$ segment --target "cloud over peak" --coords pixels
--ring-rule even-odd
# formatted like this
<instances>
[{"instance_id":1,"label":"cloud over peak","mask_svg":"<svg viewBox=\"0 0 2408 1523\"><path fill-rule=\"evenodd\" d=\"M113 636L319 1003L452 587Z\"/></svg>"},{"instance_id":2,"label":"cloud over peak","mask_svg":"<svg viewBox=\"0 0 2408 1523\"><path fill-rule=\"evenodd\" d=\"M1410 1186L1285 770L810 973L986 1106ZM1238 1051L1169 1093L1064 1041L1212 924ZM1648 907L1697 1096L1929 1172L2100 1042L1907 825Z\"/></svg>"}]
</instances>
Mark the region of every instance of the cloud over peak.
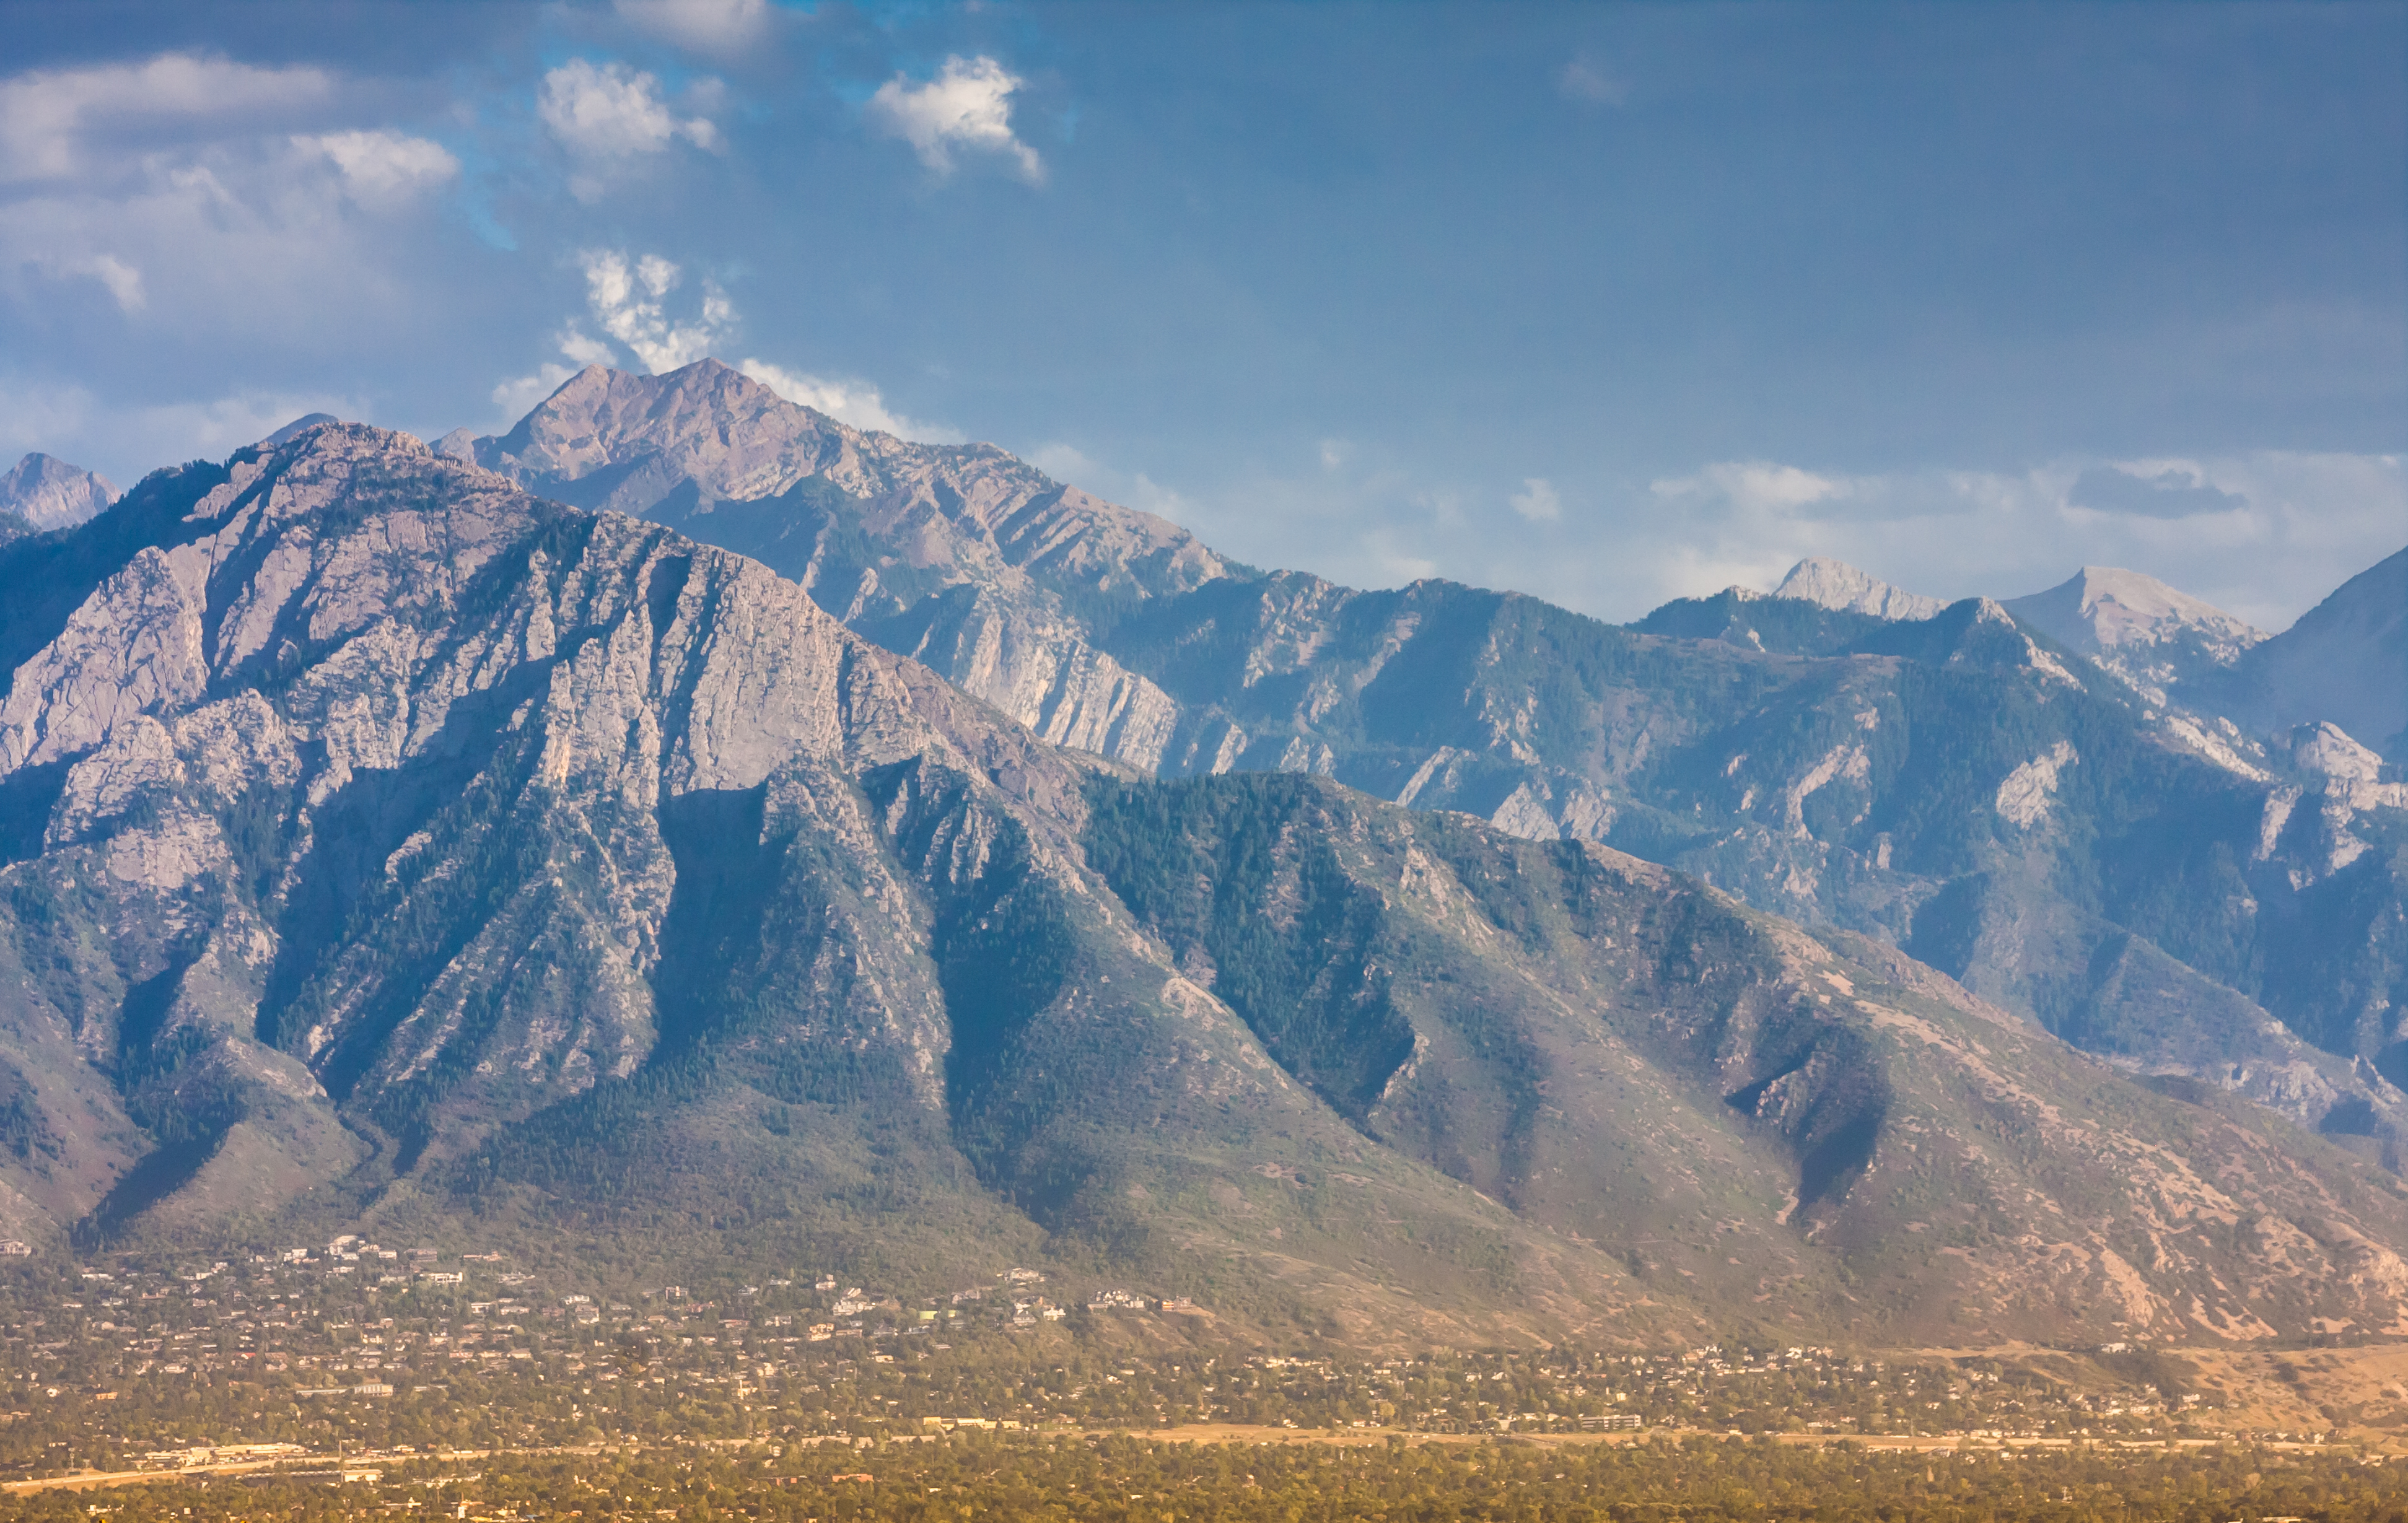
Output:
<instances>
[{"instance_id":1,"label":"cloud over peak","mask_svg":"<svg viewBox=\"0 0 2408 1523\"><path fill-rule=\"evenodd\" d=\"M915 86L901 73L880 87L866 107L867 118L882 131L909 142L925 167L943 177L955 168L953 153L956 149L996 154L1010 162L1019 177L1032 184L1043 184L1046 170L1037 151L1016 136L1010 121L1011 95L1025 83L990 56L965 57L948 57L934 78Z\"/></svg>"},{"instance_id":2,"label":"cloud over peak","mask_svg":"<svg viewBox=\"0 0 2408 1523\"><path fill-rule=\"evenodd\" d=\"M714 282L705 280L697 317L679 321L666 316L662 300L682 281L680 266L656 255L643 255L632 263L615 250L588 250L579 259L587 281L589 308L603 332L634 353L646 369L655 374L675 369L703 358L733 332L735 315L731 302ZM563 348L566 349L579 337L572 330Z\"/></svg>"}]
</instances>

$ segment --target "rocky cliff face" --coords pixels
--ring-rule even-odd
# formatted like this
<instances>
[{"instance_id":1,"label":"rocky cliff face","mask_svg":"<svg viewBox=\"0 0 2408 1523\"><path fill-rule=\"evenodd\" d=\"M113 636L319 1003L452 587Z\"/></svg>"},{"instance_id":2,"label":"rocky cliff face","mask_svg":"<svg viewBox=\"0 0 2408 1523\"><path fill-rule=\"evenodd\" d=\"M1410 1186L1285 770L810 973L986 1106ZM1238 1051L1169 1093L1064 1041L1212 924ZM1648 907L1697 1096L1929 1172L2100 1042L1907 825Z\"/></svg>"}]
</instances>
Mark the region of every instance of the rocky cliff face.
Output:
<instances>
[{"instance_id":1,"label":"rocky cliff face","mask_svg":"<svg viewBox=\"0 0 2408 1523\"><path fill-rule=\"evenodd\" d=\"M0 551L7 585L39 589L0 616L0 1217L13 1236L165 1234L221 1244L360 1217L419 1225L454 1212L544 1244L569 1231L661 1265L767 1242L949 1274L1005 1255L1128 1265L1254 1320L1305 1317L1365 1341L1697 1332L1737 1317L1897 1337L2300 1332L2314 1319L2401 1328L2408 1207L2378 1171L2215 1095L2153 1092L1872 942L1800 931L1594 842L1526 843L1455 815L1414 814L1308 776L1155 782L1096 768L850 632L767 567L625 516L562 508L404 436L331 424L214 467L159 474L82 530Z\"/></svg>"}]
</instances>

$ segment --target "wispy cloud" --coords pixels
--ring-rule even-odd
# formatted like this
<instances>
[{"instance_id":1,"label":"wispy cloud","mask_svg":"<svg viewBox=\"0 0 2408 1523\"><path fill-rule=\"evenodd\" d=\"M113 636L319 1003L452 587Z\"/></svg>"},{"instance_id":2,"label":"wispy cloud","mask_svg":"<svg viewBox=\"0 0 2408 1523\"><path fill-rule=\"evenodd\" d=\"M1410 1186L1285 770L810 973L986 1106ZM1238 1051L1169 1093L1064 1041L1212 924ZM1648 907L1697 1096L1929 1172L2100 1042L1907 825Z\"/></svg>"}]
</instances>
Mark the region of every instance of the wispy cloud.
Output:
<instances>
[{"instance_id":1,"label":"wispy cloud","mask_svg":"<svg viewBox=\"0 0 2408 1523\"><path fill-rule=\"evenodd\" d=\"M388 130L376 130L294 136L293 143L304 151L321 154L337 166L348 193L361 205L381 208L394 206L455 178L460 170L459 161L438 143Z\"/></svg>"},{"instance_id":2,"label":"wispy cloud","mask_svg":"<svg viewBox=\"0 0 2408 1523\"><path fill-rule=\"evenodd\" d=\"M1584 53L1567 63L1556 74L1556 85L1561 93L1570 100L1591 106L1621 106L1627 102L1628 92L1627 84L1601 64Z\"/></svg>"},{"instance_id":3,"label":"wispy cloud","mask_svg":"<svg viewBox=\"0 0 2408 1523\"><path fill-rule=\"evenodd\" d=\"M618 363L621 348L645 371L659 374L729 349L740 330L738 316L727 293L709 278L700 281L700 296L681 313L672 311L672 299L684 284L684 270L662 256L599 248L577 256L586 288L586 320L601 331L598 338L573 320L553 336L562 362L548 362L527 375L504 379L494 389L491 400L506 421L523 416L584 365ZM963 436L953 428L911 419L890 407L877 384L857 378L831 378L751 356L737 362L737 369L788 400L815 409L854 427L928 443L959 443Z\"/></svg>"},{"instance_id":4,"label":"wispy cloud","mask_svg":"<svg viewBox=\"0 0 2408 1523\"><path fill-rule=\"evenodd\" d=\"M324 315L389 274L399 257L391 232L461 171L458 160L439 143L390 126L345 126L344 113L361 109L349 79L314 67L264 68L196 54L164 54L142 62L0 78L0 281L13 286L22 274L67 286L90 282L128 320L143 320L150 333L240 333L249 341L325 331Z\"/></svg>"},{"instance_id":5,"label":"wispy cloud","mask_svg":"<svg viewBox=\"0 0 2408 1523\"><path fill-rule=\"evenodd\" d=\"M1509 504L1517 514L1526 520L1536 522L1552 522L1561 520L1562 504L1558 493L1551 482L1545 478L1532 477L1525 480L1525 491L1510 496Z\"/></svg>"},{"instance_id":6,"label":"wispy cloud","mask_svg":"<svg viewBox=\"0 0 2408 1523\"><path fill-rule=\"evenodd\" d=\"M992 57L949 57L933 79L914 85L901 73L879 88L866 108L866 117L882 130L910 143L924 165L940 176L953 174L956 149L998 155L1010 162L1021 178L1032 184L1043 184L1046 170L1037 151L1016 136L1010 125L1010 98L1025 83Z\"/></svg>"},{"instance_id":7,"label":"wispy cloud","mask_svg":"<svg viewBox=\"0 0 2408 1523\"><path fill-rule=\"evenodd\" d=\"M737 366L743 374L766 386L788 401L815 409L856 428L891 434L902 438L929 443L960 443L964 436L957 431L942 425L917 421L889 409L878 386L859 379L831 379L783 367L754 358L747 358Z\"/></svg>"},{"instance_id":8,"label":"wispy cloud","mask_svg":"<svg viewBox=\"0 0 2408 1523\"><path fill-rule=\"evenodd\" d=\"M538 115L544 127L579 165L570 181L571 192L582 201L599 199L611 177L682 141L701 149L715 150L723 146L717 127L706 116L678 117L663 95L657 77L616 62L598 64L578 57L547 72L538 91Z\"/></svg>"},{"instance_id":9,"label":"wispy cloud","mask_svg":"<svg viewBox=\"0 0 2408 1523\"><path fill-rule=\"evenodd\" d=\"M579 257L587 283L589 311L604 333L632 352L647 370L655 374L681 367L705 357L732 335L736 317L731 302L714 282L704 279L698 310L683 320L668 317L663 302L682 281L680 266L656 255L643 255L632 262L616 250L588 250Z\"/></svg>"}]
</instances>

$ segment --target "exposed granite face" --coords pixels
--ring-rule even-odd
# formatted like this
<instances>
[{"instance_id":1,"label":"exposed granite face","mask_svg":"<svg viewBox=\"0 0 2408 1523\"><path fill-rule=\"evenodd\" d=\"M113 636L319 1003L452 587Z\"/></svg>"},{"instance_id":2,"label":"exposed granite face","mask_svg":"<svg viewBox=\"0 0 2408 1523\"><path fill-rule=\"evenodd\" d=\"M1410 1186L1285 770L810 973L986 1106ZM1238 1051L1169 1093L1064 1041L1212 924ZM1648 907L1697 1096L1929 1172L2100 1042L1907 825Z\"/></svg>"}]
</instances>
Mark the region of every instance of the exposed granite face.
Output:
<instances>
[{"instance_id":1,"label":"exposed granite face","mask_svg":"<svg viewBox=\"0 0 2408 1523\"><path fill-rule=\"evenodd\" d=\"M678 875L660 826L684 798L763 792L878 858L865 807L845 778L916 757L1052 804L1076 799L1075 781L1047 748L849 634L767 568L621 517L563 514L493 476L375 429L331 426L277 451L248 453L181 517L176 542L136 548L12 676L0 707L0 778L54 779L37 857L9 871L57 892L107 954L16 1013L125 1077L145 1053L193 1043L208 1056L176 1067L177 1098L146 1095L138 1080L100 1115L122 1136L136 1115L201 1108L211 1159L240 1122L247 1174L300 1187L358 1161L341 1121L388 1129L413 1149L451 1147L641 1062L660 1035L652 984ZM940 1021L921 1002L860 1017L905 1050L930 1100ZM129 1160L126 1143L77 1148L83 1192L56 1197L56 1217L76 1220ZM883 957L917 956L881 916L860 935ZM137 1035L109 1011L147 1010ZM258 1161L288 1144L287 1169Z\"/></svg>"},{"instance_id":2,"label":"exposed granite face","mask_svg":"<svg viewBox=\"0 0 2408 1523\"><path fill-rule=\"evenodd\" d=\"M1943 600L1905 591L1873 576L1856 567L1830 557L1808 557L1794 565L1770 595L1805 601L1837 611L1858 613L1887 619L1918 620L1936 616L1945 605Z\"/></svg>"}]
</instances>

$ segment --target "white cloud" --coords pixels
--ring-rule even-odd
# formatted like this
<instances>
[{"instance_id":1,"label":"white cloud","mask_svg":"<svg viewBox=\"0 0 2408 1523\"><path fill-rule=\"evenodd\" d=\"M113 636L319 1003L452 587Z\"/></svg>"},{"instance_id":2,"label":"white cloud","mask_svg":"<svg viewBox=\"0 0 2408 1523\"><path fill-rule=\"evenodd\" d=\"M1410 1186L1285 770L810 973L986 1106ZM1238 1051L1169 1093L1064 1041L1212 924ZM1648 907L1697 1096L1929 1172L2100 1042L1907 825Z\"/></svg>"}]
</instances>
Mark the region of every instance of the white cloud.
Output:
<instances>
[{"instance_id":1,"label":"white cloud","mask_svg":"<svg viewBox=\"0 0 2408 1523\"><path fill-rule=\"evenodd\" d=\"M1032 184L1043 184L1046 170L1038 153L1015 135L1010 124L1010 97L1025 83L991 57L961 58L948 57L935 78L914 86L901 74L881 86L866 107L866 116L881 129L910 143L924 164L939 175L950 175L954 168L953 150L958 148L999 154L1011 161L1021 178Z\"/></svg>"},{"instance_id":2,"label":"white cloud","mask_svg":"<svg viewBox=\"0 0 2408 1523\"><path fill-rule=\"evenodd\" d=\"M149 303L140 269L112 253L97 252L71 257L44 257L36 262L38 267L55 278L89 278L100 283L109 293L122 312L130 315L142 311Z\"/></svg>"},{"instance_id":3,"label":"white cloud","mask_svg":"<svg viewBox=\"0 0 2408 1523\"><path fill-rule=\"evenodd\" d=\"M490 397L503 424L502 433L547 398L576 373L576 369L554 363L546 363L530 375L503 380L494 388Z\"/></svg>"},{"instance_id":4,"label":"white cloud","mask_svg":"<svg viewBox=\"0 0 2408 1523\"><path fill-rule=\"evenodd\" d=\"M1658 498L1722 500L1743 511L1784 510L1803 506L1841 495L1846 490L1842 482L1793 466L1764 462L1716 463L1689 477L1659 479L1651 484L1651 490Z\"/></svg>"},{"instance_id":5,"label":"white cloud","mask_svg":"<svg viewBox=\"0 0 2408 1523\"><path fill-rule=\"evenodd\" d=\"M722 58L732 58L764 38L772 17L767 0L616 0L615 11L633 25L687 50Z\"/></svg>"},{"instance_id":6,"label":"white cloud","mask_svg":"<svg viewBox=\"0 0 2408 1523\"><path fill-rule=\"evenodd\" d=\"M682 281L679 266L656 255L643 255L631 265L624 254L611 250L587 250L579 257L587 282L589 309L603 332L631 351L647 370L655 374L679 368L705 357L731 334L736 320L731 302L714 283L705 279L697 316L685 321L668 318L662 300Z\"/></svg>"},{"instance_id":7,"label":"white cloud","mask_svg":"<svg viewBox=\"0 0 2408 1523\"><path fill-rule=\"evenodd\" d=\"M616 358L608 344L586 334L573 323L559 334L557 340L561 352L579 367L598 363L608 365Z\"/></svg>"},{"instance_id":8,"label":"white cloud","mask_svg":"<svg viewBox=\"0 0 2408 1523\"><path fill-rule=\"evenodd\" d=\"M855 428L891 434L900 437L926 443L961 443L964 435L945 426L917 421L889 410L877 385L857 379L830 379L781 367L752 357L739 363L738 369L789 401L817 410Z\"/></svg>"},{"instance_id":9,"label":"white cloud","mask_svg":"<svg viewBox=\"0 0 2408 1523\"><path fill-rule=\"evenodd\" d=\"M314 112L335 97L336 80L324 71L310 67L264 68L211 58L170 52L142 63L22 74L0 81L0 183L87 178L113 164L134 162L145 149L206 135L198 129Z\"/></svg>"},{"instance_id":10,"label":"white cloud","mask_svg":"<svg viewBox=\"0 0 2408 1523\"><path fill-rule=\"evenodd\" d=\"M1562 506L1559 495L1550 481L1544 478L1525 478L1525 491L1509 497L1509 503L1515 512L1527 520L1538 522L1554 522L1561 518Z\"/></svg>"},{"instance_id":11,"label":"white cloud","mask_svg":"<svg viewBox=\"0 0 2408 1523\"><path fill-rule=\"evenodd\" d=\"M738 318L729 298L713 281L703 280L700 301L689 317L672 316L668 299L684 282L681 266L656 254L631 256L618 249L588 249L579 256L591 319L609 338L633 354L640 367L656 374L691 363L723 349L736 334ZM958 431L909 418L888 407L879 387L866 380L820 377L749 357L737 365L742 373L792 402L816 409L854 427L928 443L962 443ZM525 376L504 379L490 397L506 420L515 421L584 365L617 363L617 350L572 321L553 340L567 365L550 361Z\"/></svg>"},{"instance_id":12,"label":"white cloud","mask_svg":"<svg viewBox=\"0 0 2408 1523\"><path fill-rule=\"evenodd\" d=\"M322 349L376 342L408 307L394 290L422 249L402 235L424 192L457 176L460 164L441 145L386 127L343 125L339 116L360 97L347 79L316 68L263 68L190 54L167 54L136 63L22 74L0 79L0 302L18 304L85 303L100 292L150 339L215 341L238 333L245 343Z\"/></svg>"},{"instance_id":13,"label":"white cloud","mask_svg":"<svg viewBox=\"0 0 2408 1523\"><path fill-rule=\"evenodd\" d=\"M453 178L460 171L459 160L437 143L394 131L354 131L293 138L294 146L330 160L340 174L346 191L359 205L388 209Z\"/></svg>"},{"instance_id":14,"label":"white cloud","mask_svg":"<svg viewBox=\"0 0 2408 1523\"><path fill-rule=\"evenodd\" d=\"M578 57L548 72L538 91L538 114L546 128L581 166L570 180L571 192L585 201L597 198L609 174L666 150L681 139L699 149L715 150L723 145L716 126L705 117L677 118L660 93L657 78L613 61L598 65Z\"/></svg>"}]
</instances>

